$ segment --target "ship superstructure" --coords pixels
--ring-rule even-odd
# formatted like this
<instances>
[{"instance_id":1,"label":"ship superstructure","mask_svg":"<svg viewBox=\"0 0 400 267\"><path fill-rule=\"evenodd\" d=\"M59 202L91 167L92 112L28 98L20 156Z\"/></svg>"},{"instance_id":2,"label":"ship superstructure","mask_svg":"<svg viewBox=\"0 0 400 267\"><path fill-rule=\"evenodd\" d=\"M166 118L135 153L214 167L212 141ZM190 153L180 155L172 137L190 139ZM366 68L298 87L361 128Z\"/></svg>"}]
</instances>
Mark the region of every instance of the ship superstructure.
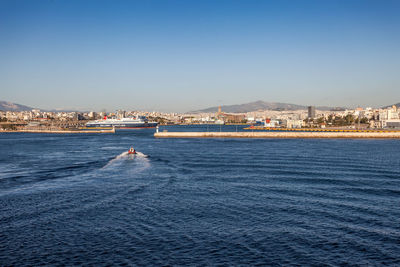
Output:
<instances>
[{"instance_id":1,"label":"ship superstructure","mask_svg":"<svg viewBox=\"0 0 400 267\"><path fill-rule=\"evenodd\" d=\"M86 125L87 128L97 128L112 127L120 129L146 128L152 128L157 126L157 122L153 122L149 121L146 117L142 116L140 116L132 118L107 118L106 116L101 120L97 120L88 122Z\"/></svg>"}]
</instances>

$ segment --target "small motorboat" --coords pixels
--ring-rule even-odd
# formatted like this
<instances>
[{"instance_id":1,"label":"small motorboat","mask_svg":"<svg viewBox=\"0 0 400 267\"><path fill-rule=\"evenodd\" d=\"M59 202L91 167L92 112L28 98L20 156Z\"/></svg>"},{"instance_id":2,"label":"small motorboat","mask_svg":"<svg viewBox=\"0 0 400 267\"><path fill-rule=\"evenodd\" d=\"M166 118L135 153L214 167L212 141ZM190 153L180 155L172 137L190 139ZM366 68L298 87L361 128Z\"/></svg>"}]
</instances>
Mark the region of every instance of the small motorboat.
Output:
<instances>
[{"instance_id":1,"label":"small motorboat","mask_svg":"<svg viewBox=\"0 0 400 267\"><path fill-rule=\"evenodd\" d=\"M137 154L137 153L133 147L132 147L128 150L128 154Z\"/></svg>"}]
</instances>

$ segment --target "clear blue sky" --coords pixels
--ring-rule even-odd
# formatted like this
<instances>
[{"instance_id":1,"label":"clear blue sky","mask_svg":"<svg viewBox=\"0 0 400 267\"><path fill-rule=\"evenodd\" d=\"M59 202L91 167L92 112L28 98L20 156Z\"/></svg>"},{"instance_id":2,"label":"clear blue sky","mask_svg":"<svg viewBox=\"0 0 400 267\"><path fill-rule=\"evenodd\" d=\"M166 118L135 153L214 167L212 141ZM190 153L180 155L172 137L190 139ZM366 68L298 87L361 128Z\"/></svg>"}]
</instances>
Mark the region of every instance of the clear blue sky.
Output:
<instances>
[{"instance_id":1,"label":"clear blue sky","mask_svg":"<svg viewBox=\"0 0 400 267\"><path fill-rule=\"evenodd\" d=\"M181 112L223 104L236 104L259 100L284 102L307 105L356 106L379 106L400 102L400 1L379 0L307 1L298 0L254 1L214 0L153 1L45 0L0 0L0 99L41 108L74 108L111 111L119 108Z\"/></svg>"}]
</instances>

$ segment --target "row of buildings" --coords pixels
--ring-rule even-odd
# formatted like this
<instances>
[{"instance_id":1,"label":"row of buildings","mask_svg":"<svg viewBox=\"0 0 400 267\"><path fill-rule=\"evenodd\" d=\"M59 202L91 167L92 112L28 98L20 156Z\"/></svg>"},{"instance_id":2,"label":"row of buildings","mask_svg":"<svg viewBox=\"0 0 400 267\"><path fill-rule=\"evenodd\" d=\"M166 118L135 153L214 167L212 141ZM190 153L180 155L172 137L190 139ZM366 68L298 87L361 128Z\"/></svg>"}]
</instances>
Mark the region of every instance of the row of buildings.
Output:
<instances>
[{"instance_id":1,"label":"row of buildings","mask_svg":"<svg viewBox=\"0 0 400 267\"><path fill-rule=\"evenodd\" d=\"M145 116L162 124L225 124L232 123L255 124L271 127L285 127L290 128L313 127L357 127L380 128L400 128L400 110L395 106L380 109L366 108L361 108L341 110L319 110L313 106L309 106L307 110L261 110L244 113L227 113L222 111L220 107L216 113L198 113L188 114L136 111L124 111L120 110L112 113L100 112L52 112L42 111L35 109L28 111L0 111L0 121L13 123L50 122L57 122L64 123L81 121L83 123L89 120L103 119L105 116L119 118L141 116Z\"/></svg>"},{"instance_id":2,"label":"row of buildings","mask_svg":"<svg viewBox=\"0 0 400 267\"><path fill-rule=\"evenodd\" d=\"M379 109L367 108L363 108L336 110L319 110L314 106L310 106L305 110L261 110L244 113L225 113L219 109L217 113L185 114L184 122L189 123L235 123L258 124L268 127L282 127L291 128L314 127L345 127L354 128L358 127L367 128L400 128L400 110L395 106Z\"/></svg>"}]
</instances>

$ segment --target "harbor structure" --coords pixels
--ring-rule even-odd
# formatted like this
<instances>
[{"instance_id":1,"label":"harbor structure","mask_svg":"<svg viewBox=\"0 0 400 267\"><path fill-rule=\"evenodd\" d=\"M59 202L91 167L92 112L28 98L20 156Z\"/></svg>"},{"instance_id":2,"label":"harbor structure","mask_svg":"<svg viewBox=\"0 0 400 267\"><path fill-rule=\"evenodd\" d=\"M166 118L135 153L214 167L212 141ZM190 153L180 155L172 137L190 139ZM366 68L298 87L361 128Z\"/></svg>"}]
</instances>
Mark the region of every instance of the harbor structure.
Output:
<instances>
[{"instance_id":1,"label":"harbor structure","mask_svg":"<svg viewBox=\"0 0 400 267\"><path fill-rule=\"evenodd\" d=\"M375 139L400 139L400 131L364 131L360 130L360 131L306 131L303 132L299 131L278 131L234 132L157 132L153 135L157 138L286 138L326 138L337 139L341 138L356 139L366 139L370 138Z\"/></svg>"}]
</instances>

